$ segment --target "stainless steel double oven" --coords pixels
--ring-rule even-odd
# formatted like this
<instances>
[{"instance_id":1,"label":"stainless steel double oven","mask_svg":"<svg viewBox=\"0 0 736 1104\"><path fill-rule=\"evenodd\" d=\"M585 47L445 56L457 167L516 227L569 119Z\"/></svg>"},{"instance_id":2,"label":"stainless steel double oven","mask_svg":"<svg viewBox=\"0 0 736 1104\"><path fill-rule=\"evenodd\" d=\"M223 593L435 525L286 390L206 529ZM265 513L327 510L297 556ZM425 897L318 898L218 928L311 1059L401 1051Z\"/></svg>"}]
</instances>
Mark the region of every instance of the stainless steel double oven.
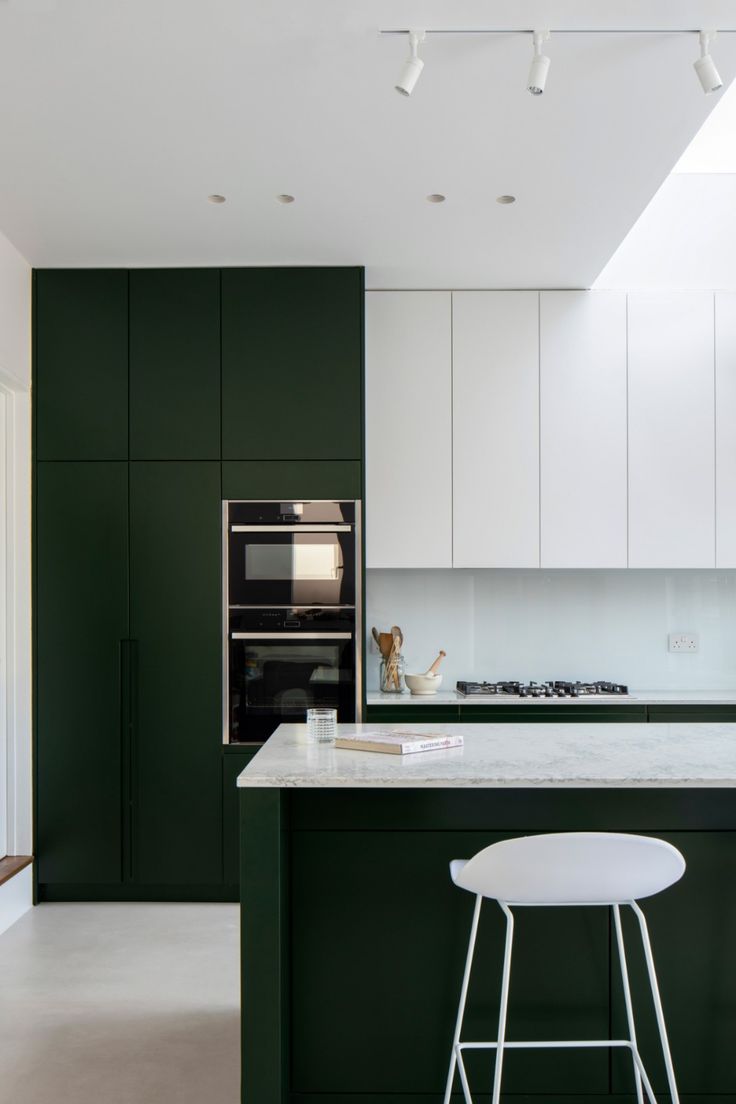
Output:
<instances>
[{"instance_id":1,"label":"stainless steel double oven","mask_svg":"<svg viewBox=\"0 0 736 1104\"><path fill-rule=\"evenodd\" d=\"M336 707L340 723L361 719L361 534L359 501L312 501L229 501L223 503L224 662L224 742L229 743L263 742L281 722L303 722L308 707Z\"/></svg>"}]
</instances>

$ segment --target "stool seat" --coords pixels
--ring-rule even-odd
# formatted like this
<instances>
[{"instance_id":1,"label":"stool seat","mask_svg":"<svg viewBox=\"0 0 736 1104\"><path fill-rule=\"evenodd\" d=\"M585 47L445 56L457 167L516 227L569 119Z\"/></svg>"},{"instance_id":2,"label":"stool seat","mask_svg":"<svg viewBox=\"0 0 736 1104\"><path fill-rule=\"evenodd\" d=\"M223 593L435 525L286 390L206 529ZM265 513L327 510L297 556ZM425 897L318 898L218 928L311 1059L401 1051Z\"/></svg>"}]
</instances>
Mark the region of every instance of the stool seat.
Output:
<instances>
[{"instance_id":1,"label":"stool seat","mask_svg":"<svg viewBox=\"0 0 736 1104\"><path fill-rule=\"evenodd\" d=\"M492 844L468 860L453 860L450 865L451 878L457 886L483 897L518 905L604 904L609 905L626 903L656 894L680 879L685 871L685 860L677 849L663 840L633 834L598 832L568 832L519 837Z\"/></svg>"}]
</instances>

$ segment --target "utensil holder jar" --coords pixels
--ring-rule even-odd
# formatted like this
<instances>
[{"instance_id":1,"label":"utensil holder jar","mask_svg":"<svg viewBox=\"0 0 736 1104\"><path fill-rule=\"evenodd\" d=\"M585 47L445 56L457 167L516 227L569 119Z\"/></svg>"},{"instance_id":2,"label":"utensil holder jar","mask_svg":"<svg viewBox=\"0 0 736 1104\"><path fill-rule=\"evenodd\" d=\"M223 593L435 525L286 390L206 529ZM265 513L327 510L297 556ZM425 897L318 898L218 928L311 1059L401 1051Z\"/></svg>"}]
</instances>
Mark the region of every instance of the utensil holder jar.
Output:
<instances>
[{"instance_id":1,"label":"utensil holder jar","mask_svg":"<svg viewBox=\"0 0 736 1104\"><path fill-rule=\"evenodd\" d=\"M405 664L403 655L399 653L381 661L379 673L379 688L382 693L401 693L405 691Z\"/></svg>"}]
</instances>

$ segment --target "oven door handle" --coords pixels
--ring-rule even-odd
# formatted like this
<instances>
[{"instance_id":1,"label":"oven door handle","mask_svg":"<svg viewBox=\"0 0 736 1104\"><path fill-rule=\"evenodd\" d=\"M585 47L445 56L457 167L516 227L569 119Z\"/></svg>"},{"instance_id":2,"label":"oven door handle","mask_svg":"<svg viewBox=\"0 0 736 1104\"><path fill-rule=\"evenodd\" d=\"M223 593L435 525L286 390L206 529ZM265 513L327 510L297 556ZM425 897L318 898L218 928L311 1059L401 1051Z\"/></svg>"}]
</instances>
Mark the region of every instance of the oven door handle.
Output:
<instances>
[{"instance_id":1,"label":"oven door handle","mask_svg":"<svg viewBox=\"0 0 736 1104\"><path fill-rule=\"evenodd\" d=\"M322 633L308 632L235 632L230 635L233 640L348 640L353 638L353 632L326 632Z\"/></svg>"},{"instance_id":2,"label":"oven door handle","mask_svg":"<svg viewBox=\"0 0 736 1104\"><path fill-rule=\"evenodd\" d=\"M300 525L231 525L231 532L236 533L262 532L285 533L321 533L348 532L352 530L353 526L349 524L302 524Z\"/></svg>"}]
</instances>

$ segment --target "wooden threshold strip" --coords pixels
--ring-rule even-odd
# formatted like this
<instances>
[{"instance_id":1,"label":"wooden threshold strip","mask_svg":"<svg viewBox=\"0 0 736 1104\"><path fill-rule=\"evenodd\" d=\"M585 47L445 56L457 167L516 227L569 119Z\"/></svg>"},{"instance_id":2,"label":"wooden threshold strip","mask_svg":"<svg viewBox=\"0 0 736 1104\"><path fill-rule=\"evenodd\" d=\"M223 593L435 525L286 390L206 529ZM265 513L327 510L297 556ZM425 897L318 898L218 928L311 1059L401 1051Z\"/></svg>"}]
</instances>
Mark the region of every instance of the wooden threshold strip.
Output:
<instances>
[{"instance_id":1,"label":"wooden threshold strip","mask_svg":"<svg viewBox=\"0 0 736 1104\"><path fill-rule=\"evenodd\" d=\"M18 873L33 861L32 856L7 856L0 859L0 886Z\"/></svg>"}]
</instances>

